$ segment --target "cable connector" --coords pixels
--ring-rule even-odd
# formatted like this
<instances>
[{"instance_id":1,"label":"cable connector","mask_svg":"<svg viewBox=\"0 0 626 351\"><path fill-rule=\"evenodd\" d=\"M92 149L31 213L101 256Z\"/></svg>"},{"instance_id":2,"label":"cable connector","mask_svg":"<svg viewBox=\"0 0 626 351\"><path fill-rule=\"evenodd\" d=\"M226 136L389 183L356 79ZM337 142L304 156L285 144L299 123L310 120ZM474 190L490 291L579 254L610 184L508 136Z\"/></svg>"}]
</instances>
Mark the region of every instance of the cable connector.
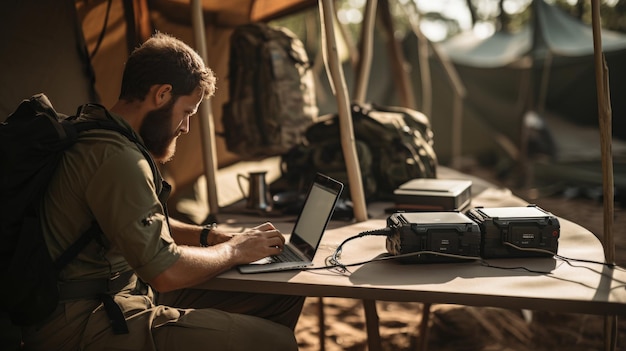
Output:
<instances>
[{"instance_id":1,"label":"cable connector","mask_svg":"<svg viewBox=\"0 0 626 351\"><path fill-rule=\"evenodd\" d=\"M389 236L395 233L392 228L388 227L386 227L386 228L376 229L359 233L356 237L371 236Z\"/></svg>"}]
</instances>

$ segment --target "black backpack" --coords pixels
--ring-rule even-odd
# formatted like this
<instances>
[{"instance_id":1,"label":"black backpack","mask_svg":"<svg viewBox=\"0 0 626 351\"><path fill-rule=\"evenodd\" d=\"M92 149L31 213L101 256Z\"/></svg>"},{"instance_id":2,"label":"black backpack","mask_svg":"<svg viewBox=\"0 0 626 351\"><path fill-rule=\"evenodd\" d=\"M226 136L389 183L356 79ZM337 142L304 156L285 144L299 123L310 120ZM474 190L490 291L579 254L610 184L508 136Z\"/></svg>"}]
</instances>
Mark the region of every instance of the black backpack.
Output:
<instances>
[{"instance_id":1,"label":"black backpack","mask_svg":"<svg viewBox=\"0 0 626 351\"><path fill-rule=\"evenodd\" d=\"M41 321L53 312L57 305L59 297L57 282L59 272L69 262L92 240L102 234L97 222L73 244L54 262L50 256L43 236L40 215L40 205L50 180L64 152L78 140L80 132L91 129L104 129L117 131L136 143L152 167L155 179L162 179L150 155L129 131L124 129L112 120L95 120L77 122L76 118L58 114L44 94L37 94L22 102L18 107L0 126L0 241L0 280L5 288L1 290L0 301L3 314L8 314L15 325L29 325Z\"/></svg>"},{"instance_id":2,"label":"black backpack","mask_svg":"<svg viewBox=\"0 0 626 351\"><path fill-rule=\"evenodd\" d=\"M436 178L437 156L434 150L434 134L427 116L415 110L399 107L352 103L351 112L355 141L365 196L372 200L389 200L397 187L409 180L417 178ZM321 172L343 182L348 189L349 184L341 142L339 123L337 113L320 117L320 121L310 126L306 133L306 142L294 147L282 157L281 169L282 173L281 182L297 187L308 181L308 177L316 172ZM344 191L347 197L350 191Z\"/></svg>"},{"instance_id":3,"label":"black backpack","mask_svg":"<svg viewBox=\"0 0 626 351\"><path fill-rule=\"evenodd\" d=\"M266 157L281 155L302 141L306 128L316 120L318 113L312 68L303 44L294 33L283 27L275 27L262 23L252 23L237 27L232 34L231 41L228 78L229 82L229 100L224 104L222 120L226 145L229 150L242 158L251 160Z\"/></svg>"}]
</instances>

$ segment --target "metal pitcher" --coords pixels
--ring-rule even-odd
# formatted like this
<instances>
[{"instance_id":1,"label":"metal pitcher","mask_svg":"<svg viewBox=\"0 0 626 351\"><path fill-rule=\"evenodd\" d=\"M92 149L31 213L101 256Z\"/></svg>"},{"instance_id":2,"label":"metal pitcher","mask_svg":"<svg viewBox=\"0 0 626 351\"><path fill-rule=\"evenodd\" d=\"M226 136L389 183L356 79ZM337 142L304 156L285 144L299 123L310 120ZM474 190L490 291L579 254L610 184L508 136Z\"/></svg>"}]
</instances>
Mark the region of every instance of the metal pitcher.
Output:
<instances>
[{"instance_id":1,"label":"metal pitcher","mask_svg":"<svg viewBox=\"0 0 626 351\"><path fill-rule=\"evenodd\" d=\"M266 171L259 171L255 172L249 172L248 176L241 174L237 174L237 183L244 197L246 197L246 208L252 210L267 212L272 211L272 200L269 188L266 182ZM247 197L241 182L242 178L248 181L248 188Z\"/></svg>"}]
</instances>

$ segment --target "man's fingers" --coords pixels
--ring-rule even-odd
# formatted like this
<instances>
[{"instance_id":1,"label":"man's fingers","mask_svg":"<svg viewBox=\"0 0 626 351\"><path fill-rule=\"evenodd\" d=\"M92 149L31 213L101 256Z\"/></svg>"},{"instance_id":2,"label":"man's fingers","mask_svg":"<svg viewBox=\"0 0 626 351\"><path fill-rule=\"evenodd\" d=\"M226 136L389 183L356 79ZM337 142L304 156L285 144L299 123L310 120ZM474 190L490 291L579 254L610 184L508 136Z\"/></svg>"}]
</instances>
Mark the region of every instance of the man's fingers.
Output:
<instances>
[{"instance_id":1,"label":"man's fingers","mask_svg":"<svg viewBox=\"0 0 626 351\"><path fill-rule=\"evenodd\" d=\"M252 228L253 230L262 231L267 231L276 230L276 229L273 224L269 222L266 222L262 224Z\"/></svg>"}]
</instances>

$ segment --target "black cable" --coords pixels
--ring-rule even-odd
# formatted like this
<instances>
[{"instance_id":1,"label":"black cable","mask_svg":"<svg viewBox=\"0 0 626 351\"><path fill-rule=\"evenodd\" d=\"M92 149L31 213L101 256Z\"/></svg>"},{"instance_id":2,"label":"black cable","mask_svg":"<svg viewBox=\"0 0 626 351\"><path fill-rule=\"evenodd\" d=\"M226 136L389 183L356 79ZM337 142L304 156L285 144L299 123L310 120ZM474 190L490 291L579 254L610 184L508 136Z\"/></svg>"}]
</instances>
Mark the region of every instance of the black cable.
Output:
<instances>
[{"instance_id":1,"label":"black cable","mask_svg":"<svg viewBox=\"0 0 626 351\"><path fill-rule=\"evenodd\" d=\"M500 266L496 266L491 264L487 261L481 258L480 263L483 267L493 268L507 270L522 270L531 273L544 275L548 275L553 274L549 271L543 271L533 270L523 266L507 267Z\"/></svg>"},{"instance_id":2,"label":"black cable","mask_svg":"<svg viewBox=\"0 0 626 351\"><path fill-rule=\"evenodd\" d=\"M341 263L340 258L344 245L348 242L361 237L368 236L388 236L394 233L392 228L386 226L386 228L367 231L362 232L346 239L340 244L332 255L326 258L326 266L322 267L312 267L305 270L326 269L338 269L340 273L344 273L349 272L347 267L356 266L374 262L397 259L425 254L429 254L454 258L468 260L480 260L480 257L460 255L451 254L427 250L420 251L397 255L390 255L359 262L347 264Z\"/></svg>"},{"instance_id":3,"label":"black cable","mask_svg":"<svg viewBox=\"0 0 626 351\"><path fill-rule=\"evenodd\" d=\"M390 227L386 227L384 228L361 232L354 236L348 238L343 241L337 248L333 254L329 261L331 265L341 269L347 271L346 266L339 261L339 257L341 256L343 245L350 241L361 237L368 236L388 236L394 233Z\"/></svg>"},{"instance_id":4,"label":"black cable","mask_svg":"<svg viewBox=\"0 0 626 351\"><path fill-rule=\"evenodd\" d=\"M618 266L613 263L603 262L591 260L571 258L560 255L548 250L536 248L523 248L515 245L509 242L505 242L502 244L512 247L517 250L524 251L533 252L544 253L555 258L559 259L563 261L574 261L588 263L597 264L609 267L610 268L623 268Z\"/></svg>"},{"instance_id":5,"label":"black cable","mask_svg":"<svg viewBox=\"0 0 626 351\"><path fill-rule=\"evenodd\" d=\"M589 267L576 266L571 263L572 261L602 265L612 269L618 268L624 272L624 268L611 263L582 259L571 258L553 253L555 252L547 250L535 248L523 248L508 242L504 242L503 244L514 248L521 251L525 251L545 253L552 256L556 259L563 261L573 268L585 268L599 275L603 276L621 284L626 284L624 281L618 280L603 272L595 270ZM492 265L486 261L482 259L481 264L487 267L513 270L521 269L531 273L542 274L554 278L574 282L570 280L560 278L552 275L552 272L535 271L522 266L514 267L504 267ZM584 284L577 282L578 283L585 286Z\"/></svg>"},{"instance_id":6,"label":"black cable","mask_svg":"<svg viewBox=\"0 0 626 351\"><path fill-rule=\"evenodd\" d=\"M419 251L398 255L387 255L363 261L346 264L339 262L332 254L325 259L326 266L313 267L297 268L295 269L300 270L310 271L317 270L338 269L340 273L344 274L344 273L348 272L347 267L357 266L375 262L390 260L426 254L429 254L459 259L472 260L470 261L480 260L480 257L457 255L425 250L423 251ZM357 238L358 237L351 237L350 240Z\"/></svg>"},{"instance_id":7,"label":"black cable","mask_svg":"<svg viewBox=\"0 0 626 351\"><path fill-rule=\"evenodd\" d=\"M361 237L374 235L377 236L388 236L394 233L391 227L362 232L354 236L348 238L339 244L334 253L325 259L325 266L317 267L302 268L298 269L307 271L336 269L341 274L351 273L348 269L348 267L363 265L369 263L402 258L427 254L442 256L453 258L477 261L483 266L491 268L510 270L522 270L531 273L544 275L553 278L586 285L579 282L564 279L553 275L552 272L533 270L523 266L505 267L492 265L481 257L458 255L426 250L397 255L388 255L375 258L364 261L347 264L341 263L339 259L341 255L344 245L348 242ZM592 269L588 267L578 267L573 265L570 261L597 264L613 268L625 269L614 264L590 260L571 258L556 254L548 250L536 248L523 248L508 242L502 243L521 251L535 252L544 253L562 261L575 268L583 268ZM591 270L594 272L622 284L626 283L615 279L602 272Z\"/></svg>"}]
</instances>

